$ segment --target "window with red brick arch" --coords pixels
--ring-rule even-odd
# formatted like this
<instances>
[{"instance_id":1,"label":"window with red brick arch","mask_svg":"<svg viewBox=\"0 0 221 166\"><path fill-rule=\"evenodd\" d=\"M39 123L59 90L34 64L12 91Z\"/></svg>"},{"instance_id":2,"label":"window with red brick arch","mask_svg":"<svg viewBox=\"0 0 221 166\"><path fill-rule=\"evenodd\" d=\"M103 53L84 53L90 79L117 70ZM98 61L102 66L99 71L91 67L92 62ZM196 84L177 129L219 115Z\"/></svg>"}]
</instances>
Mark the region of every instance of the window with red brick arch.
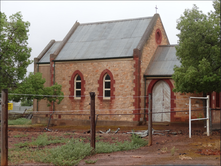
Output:
<instances>
[{"instance_id":1,"label":"window with red brick arch","mask_svg":"<svg viewBox=\"0 0 221 166\"><path fill-rule=\"evenodd\" d=\"M103 94L104 94L103 98L106 99L110 99L111 97L111 79L109 75L107 74L106 73L103 79Z\"/></svg>"},{"instance_id":2,"label":"window with red brick arch","mask_svg":"<svg viewBox=\"0 0 221 166\"><path fill-rule=\"evenodd\" d=\"M75 86L74 91L74 95L75 99L81 99L81 77L78 75L76 75L74 81L74 88Z\"/></svg>"}]
</instances>

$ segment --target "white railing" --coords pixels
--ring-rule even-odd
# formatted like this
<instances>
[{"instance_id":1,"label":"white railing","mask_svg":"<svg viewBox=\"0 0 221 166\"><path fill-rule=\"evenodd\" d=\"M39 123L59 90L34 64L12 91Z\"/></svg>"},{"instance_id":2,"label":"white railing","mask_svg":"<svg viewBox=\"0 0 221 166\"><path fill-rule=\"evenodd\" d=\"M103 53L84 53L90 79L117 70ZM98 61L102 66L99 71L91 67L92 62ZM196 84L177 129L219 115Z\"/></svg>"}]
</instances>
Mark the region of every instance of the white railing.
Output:
<instances>
[{"instance_id":1,"label":"white railing","mask_svg":"<svg viewBox=\"0 0 221 166\"><path fill-rule=\"evenodd\" d=\"M207 126L206 124L207 130L207 136L211 135L210 134L209 118L209 95L206 96L208 97L190 97L189 100L189 138L191 138L191 123L192 121L201 120L207 120ZM206 118L203 118L191 119L191 99L206 99L207 101L207 111Z\"/></svg>"}]
</instances>

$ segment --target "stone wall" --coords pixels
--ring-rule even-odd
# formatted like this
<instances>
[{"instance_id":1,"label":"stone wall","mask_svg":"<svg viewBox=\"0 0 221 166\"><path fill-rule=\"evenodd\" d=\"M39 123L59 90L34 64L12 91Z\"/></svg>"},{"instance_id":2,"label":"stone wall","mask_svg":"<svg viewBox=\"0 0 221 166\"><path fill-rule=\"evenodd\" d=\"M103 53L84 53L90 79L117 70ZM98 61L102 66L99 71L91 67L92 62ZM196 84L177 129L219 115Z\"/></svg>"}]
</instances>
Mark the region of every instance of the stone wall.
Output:
<instances>
[{"instance_id":1,"label":"stone wall","mask_svg":"<svg viewBox=\"0 0 221 166\"><path fill-rule=\"evenodd\" d=\"M132 58L127 58L123 59L100 60L92 61L80 61L58 62L55 63L55 80L57 83L62 85L62 90L65 96L63 100L59 105L55 105L55 111L64 111L66 113L82 114L73 116L67 115L54 116L54 118L63 119L75 119L88 120L90 115L81 115L90 113L90 99L89 92L95 92L96 95L95 100L95 104L96 114L129 114L133 113L134 105L133 107L134 98L133 100L134 90L133 92L134 84L133 82L134 78L134 62ZM113 93L114 97L110 100L104 100L99 94L99 82L100 76L104 70L109 70L113 76L112 84L114 81L114 91ZM85 96L80 99L76 99L69 97L72 93L71 92L71 79L74 79L73 73L78 73L78 71L82 74L83 78L81 78L85 81L84 86L84 94ZM108 121L133 121L133 115L99 115L99 120Z\"/></svg>"},{"instance_id":2,"label":"stone wall","mask_svg":"<svg viewBox=\"0 0 221 166\"><path fill-rule=\"evenodd\" d=\"M40 66L39 64L38 70L41 74L42 72L42 79L43 77L46 81L44 85L45 87L49 87L50 85L50 65L48 64L41 64ZM37 108L39 112L42 111L50 111L50 107L47 106L48 102L47 104L46 100L40 100L42 101L38 101L37 104ZM38 115L41 116L46 116L44 115ZM45 113L48 114L50 113Z\"/></svg>"},{"instance_id":3,"label":"stone wall","mask_svg":"<svg viewBox=\"0 0 221 166\"><path fill-rule=\"evenodd\" d=\"M189 110L189 97L203 97L203 95L201 92L200 94L194 93L183 93L177 92L179 93L175 93L176 98L175 99L176 107L173 109L176 111L184 111ZM201 99L191 99L191 110L194 110L192 111L191 112L191 119L200 118L204 118L204 113L203 108L204 110L203 104L203 100ZM189 112L176 112L175 117L174 115L175 119L173 120L177 121L181 121L183 122L185 121L189 121ZM171 81L174 85L174 80L172 80Z\"/></svg>"},{"instance_id":4,"label":"stone wall","mask_svg":"<svg viewBox=\"0 0 221 166\"><path fill-rule=\"evenodd\" d=\"M142 51L141 66L141 85L141 99L140 108L144 108L144 80L143 76L145 71L151 60L159 44L156 41L155 33L158 28L161 32L162 37L162 41L161 41L160 45L168 45L169 43L167 36L161 21L160 17L159 17L156 22L156 24L148 40L144 46ZM143 109L141 109L141 112L143 112ZM148 86L147 84L146 89Z\"/></svg>"}]
</instances>

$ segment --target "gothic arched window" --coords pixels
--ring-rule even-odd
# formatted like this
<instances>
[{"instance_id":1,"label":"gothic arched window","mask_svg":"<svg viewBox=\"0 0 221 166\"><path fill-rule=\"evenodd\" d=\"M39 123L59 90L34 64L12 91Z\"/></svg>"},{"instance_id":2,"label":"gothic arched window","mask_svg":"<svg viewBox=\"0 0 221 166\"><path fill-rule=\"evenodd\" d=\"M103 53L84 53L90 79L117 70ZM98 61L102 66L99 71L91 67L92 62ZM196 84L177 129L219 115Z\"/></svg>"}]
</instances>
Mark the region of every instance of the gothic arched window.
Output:
<instances>
[{"instance_id":1,"label":"gothic arched window","mask_svg":"<svg viewBox=\"0 0 221 166\"><path fill-rule=\"evenodd\" d=\"M75 83L74 88L75 86L74 91L74 96L75 98L79 98L80 100L81 96L81 77L78 75L75 76L74 85Z\"/></svg>"},{"instance_id":2,"label":"gothic arched window","mask_svg":"<svg viewBox=\"0 0 221 166\"><path fill-rule=\"evenodd\" d=\"M111 97L111 79L109 75L107 74L105 74L103 81L103 95L104 93L103 98L106 99L110 99Z\"/></svg>"}]
</instances>

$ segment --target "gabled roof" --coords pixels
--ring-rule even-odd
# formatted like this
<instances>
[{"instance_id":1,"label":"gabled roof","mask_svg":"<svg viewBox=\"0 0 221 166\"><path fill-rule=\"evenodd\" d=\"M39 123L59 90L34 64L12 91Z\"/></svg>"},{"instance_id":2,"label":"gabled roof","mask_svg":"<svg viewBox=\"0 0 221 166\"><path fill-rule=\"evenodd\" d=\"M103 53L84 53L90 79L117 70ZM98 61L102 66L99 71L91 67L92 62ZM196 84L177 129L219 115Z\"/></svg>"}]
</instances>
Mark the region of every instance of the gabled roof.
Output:
<instances>
[{"instance_id":1,"label":"gabled roof","mask_svg":"<svg viewBox=\"0 0 221 166\"><path fill-rule=\"evenodd\" d=\"M144 74L147 77L157 77L166 76L171 77L174 72L173 68L174 68L175 64L177 66L181 66L181 64L179 60L177 59L175 45L159 45L157 49L148 66Z\"/></svg>"},{"instance_id":2,"label":"gabled roof","mask_svg":"<svg viewBox=\"0 0 221 166\"><path fill-rule=\"evenodd\" d=\"M133 50L136 48L141 49L144 44L148 38L154 27L159 16L159 14L156 14L152 17L148 17L132 19L111 21L103 22L90 23L80 24L77 21L72 28L60 44L58 42L54 43L51 47L40 59L39 63L44 62L49 62L49 58L52 53L56 56L55 61L70 60L82 60L114 58L125 58L133 56Z\"/></svg>"},{"instance_id":3,"label":"gabled roof","mask_svg":"<svg viewBox=\"0 0 221 166\"><path fill-rule=\"evenodd\" d=\"M43 55L39 62L41 63L50 62L50 54L53 54L58 47L61 42L62 41L55 41L46 52L44 55L44 57Z\"/></svg>"}]
</instances>

